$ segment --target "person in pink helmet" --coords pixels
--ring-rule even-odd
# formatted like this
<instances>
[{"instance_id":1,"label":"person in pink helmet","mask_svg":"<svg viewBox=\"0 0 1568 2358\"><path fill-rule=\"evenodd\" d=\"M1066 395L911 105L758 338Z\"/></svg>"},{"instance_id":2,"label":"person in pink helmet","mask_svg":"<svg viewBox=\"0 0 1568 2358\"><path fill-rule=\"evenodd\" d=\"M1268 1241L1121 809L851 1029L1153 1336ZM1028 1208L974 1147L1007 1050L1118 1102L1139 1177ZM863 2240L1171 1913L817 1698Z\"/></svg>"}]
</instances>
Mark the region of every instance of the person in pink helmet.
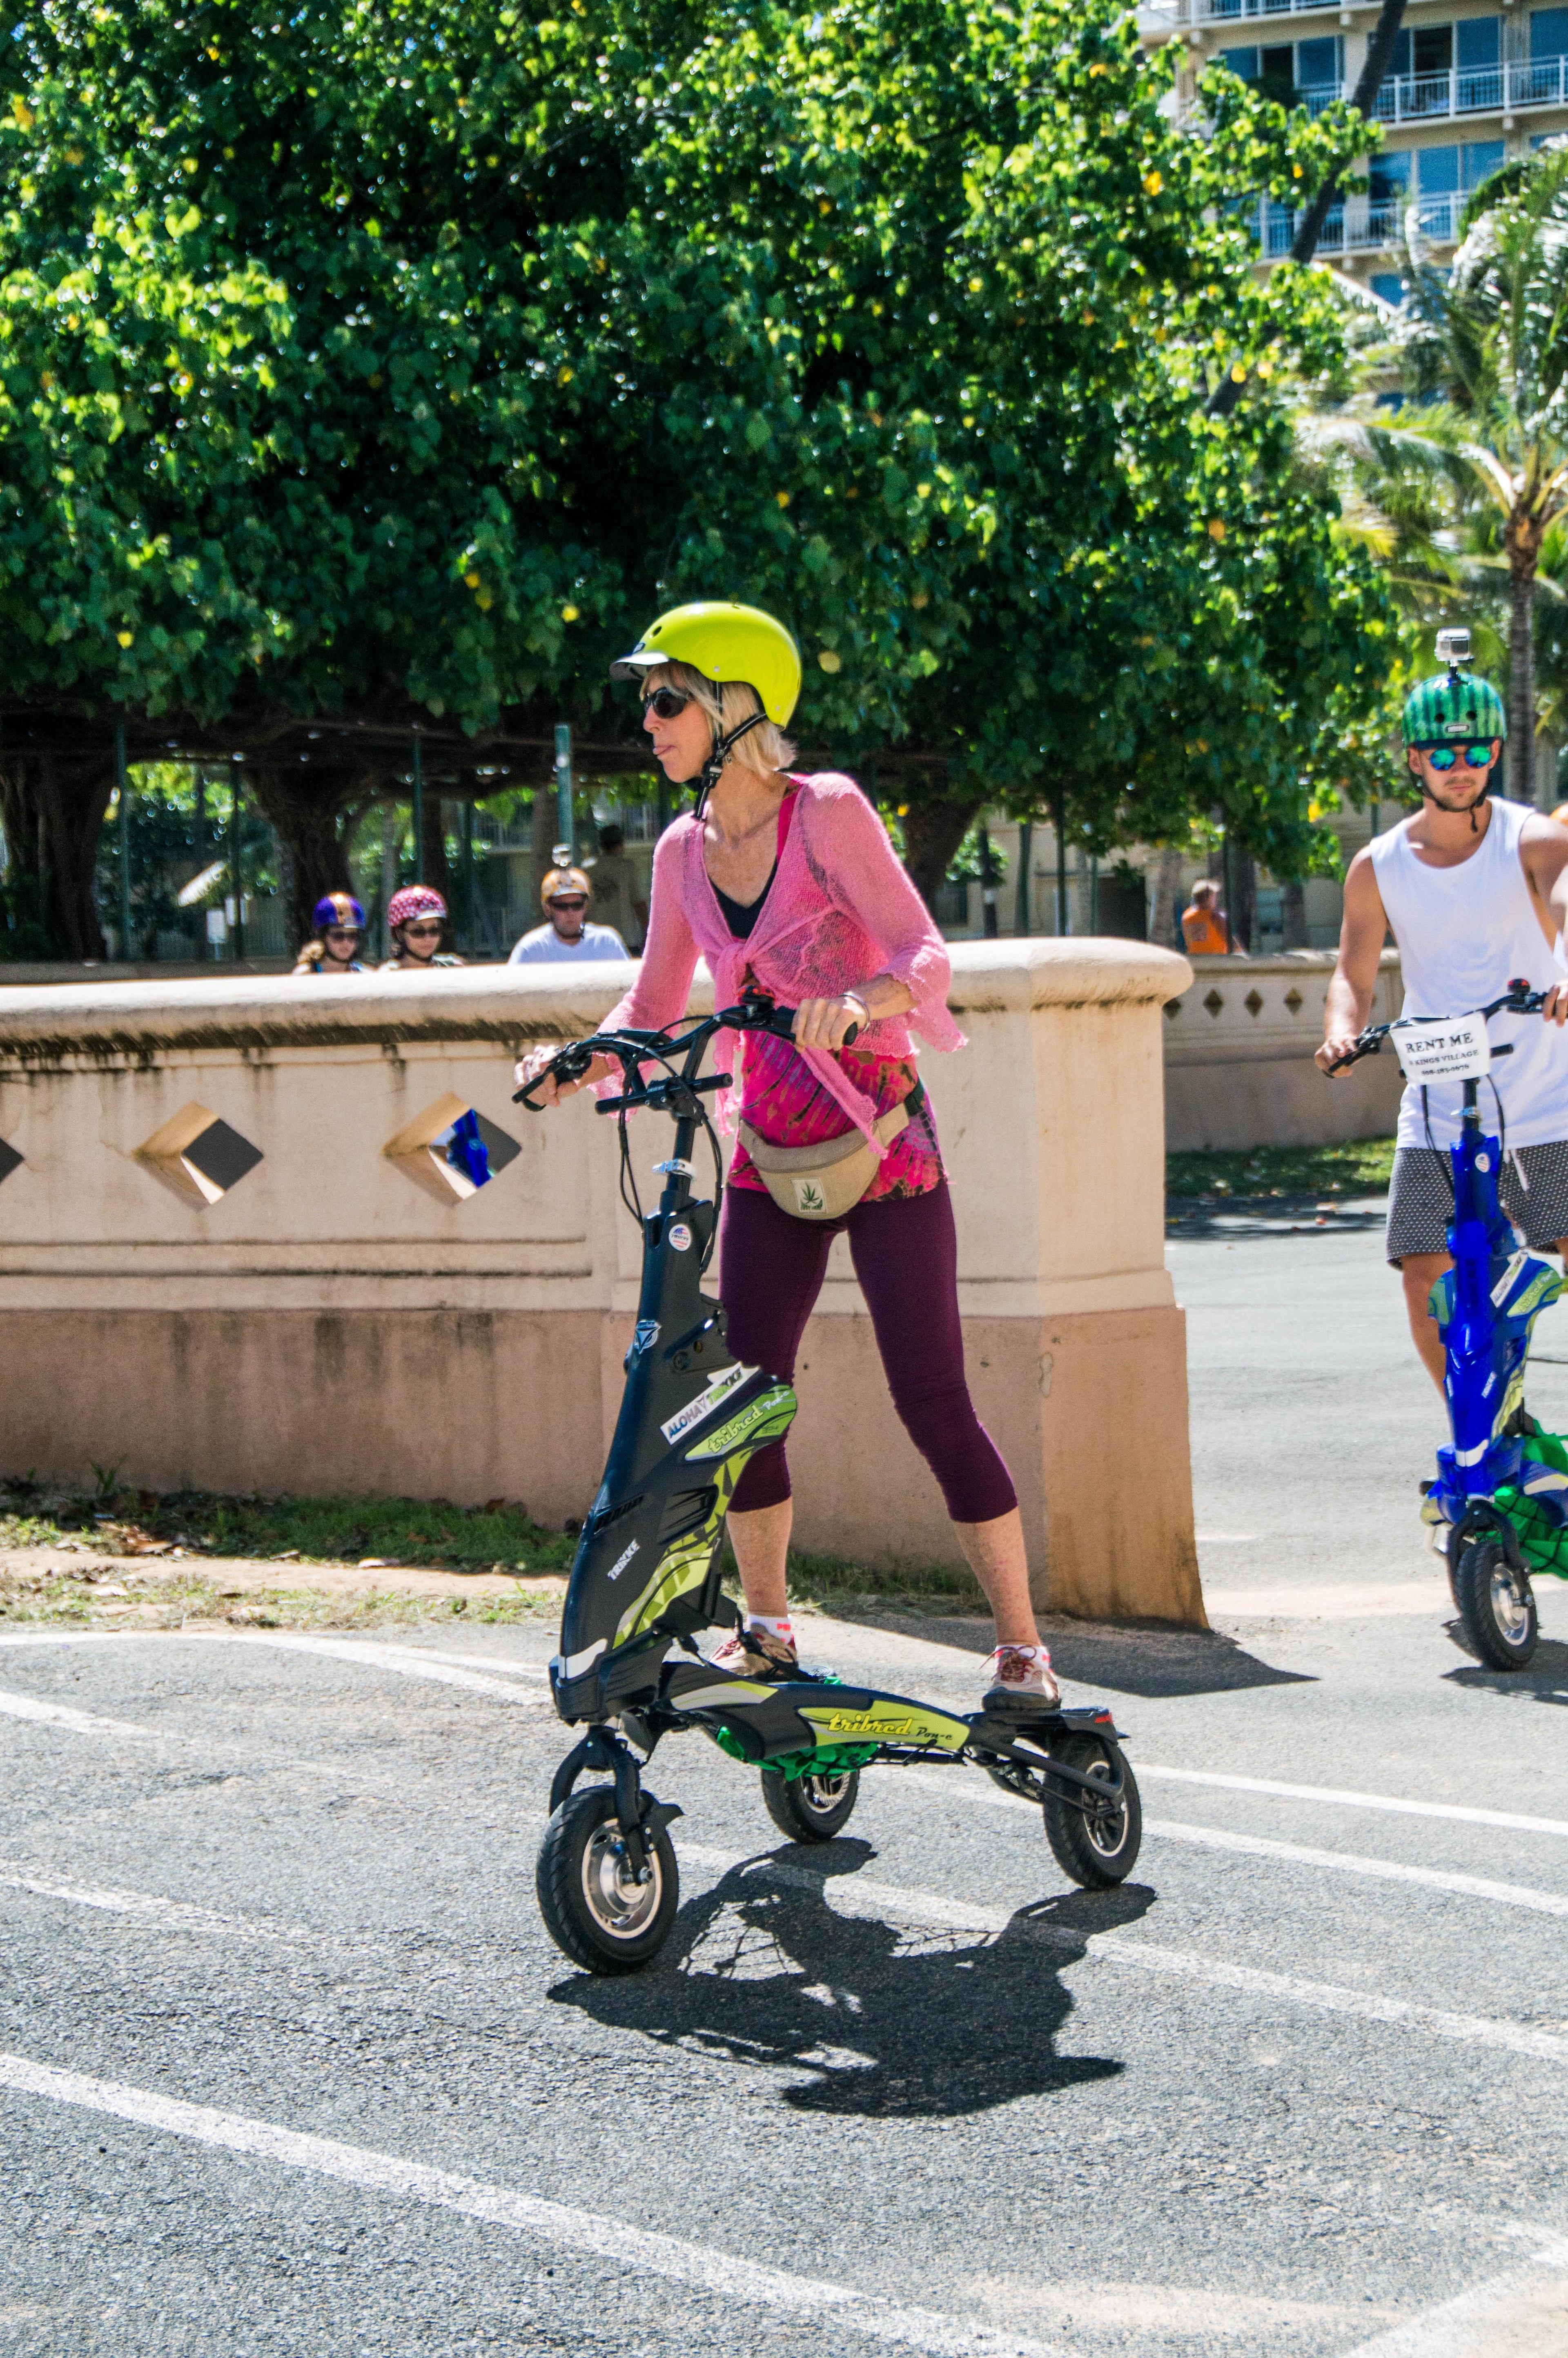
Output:
<instances>
[{"instance_id":1,"label":"person in pink helmet","mask_svg":"<svg viewBox=\"0 0 1568 2358\"><path fill-rule=\"evenodd\" d=\"M443 896L433 889L415 883L394 893L386 910L392 951L380 971L406 971L460 967L466 963L460 956L442 947L449 933L449 913Z\"/></svg>"}]
</instances>

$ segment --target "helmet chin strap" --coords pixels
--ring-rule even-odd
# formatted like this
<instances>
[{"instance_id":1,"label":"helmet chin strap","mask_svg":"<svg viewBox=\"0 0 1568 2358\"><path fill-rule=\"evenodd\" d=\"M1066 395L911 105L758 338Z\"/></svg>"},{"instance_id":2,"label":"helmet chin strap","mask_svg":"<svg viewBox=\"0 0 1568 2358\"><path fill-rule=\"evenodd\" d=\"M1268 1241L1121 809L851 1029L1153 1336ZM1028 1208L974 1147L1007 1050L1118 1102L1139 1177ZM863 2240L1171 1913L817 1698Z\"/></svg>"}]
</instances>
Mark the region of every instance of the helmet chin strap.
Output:
<instances>
[{"instance_id":1,"label":"helmet chin strap","mask_svg":"<svg viewBox=\"0 0 1568 2358\"><path fill-rule=\"evenodd\" d=\"M738 741L767 718L765 712L758 710L723 737L715 731L712 750L699 774L695 815L699 821L703 817L708 798L718 783L731 750Z\"/></svg>"},{"instance_id":2,"label":"helmet chin strap","mask_svg":"<svg viewBox=\"0 0 1568 2358\"><path fill-rule=\"evenodd\" d=\"M1491 790L1491 780L1489 771L1487 780L1470 805L1466 807L1472 834L1478 834L1479 830L1476 814L1481 805L1487 799ZM1435 806L1442 810L1449 807L1441 804L1424 778L1418 775L1418 783L1423 797L1433 801Z\"/></svg>"}]
</instances>

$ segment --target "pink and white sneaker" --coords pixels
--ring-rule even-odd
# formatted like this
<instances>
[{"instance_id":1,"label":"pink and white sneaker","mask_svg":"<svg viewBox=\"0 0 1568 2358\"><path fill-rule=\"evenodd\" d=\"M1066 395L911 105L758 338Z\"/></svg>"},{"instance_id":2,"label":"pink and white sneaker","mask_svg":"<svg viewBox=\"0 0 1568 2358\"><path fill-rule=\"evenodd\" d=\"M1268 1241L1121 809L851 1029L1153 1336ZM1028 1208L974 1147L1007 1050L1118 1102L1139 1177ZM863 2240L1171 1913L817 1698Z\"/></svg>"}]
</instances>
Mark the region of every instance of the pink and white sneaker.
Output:
<instances>
[{"instance_id":1,"label":"pink and white sneaker","mask_svg":"<svg viewBox=\"0 0 1568 2358\"><path fill-rule=\"evenodd\" d=\"M1037 1645L999 1645L986 1664L987 1682L981 1708L989 1713L1039 1714L1059 1708L1061 1697L1046 1648Z\"/></svg>"}]
</instances>

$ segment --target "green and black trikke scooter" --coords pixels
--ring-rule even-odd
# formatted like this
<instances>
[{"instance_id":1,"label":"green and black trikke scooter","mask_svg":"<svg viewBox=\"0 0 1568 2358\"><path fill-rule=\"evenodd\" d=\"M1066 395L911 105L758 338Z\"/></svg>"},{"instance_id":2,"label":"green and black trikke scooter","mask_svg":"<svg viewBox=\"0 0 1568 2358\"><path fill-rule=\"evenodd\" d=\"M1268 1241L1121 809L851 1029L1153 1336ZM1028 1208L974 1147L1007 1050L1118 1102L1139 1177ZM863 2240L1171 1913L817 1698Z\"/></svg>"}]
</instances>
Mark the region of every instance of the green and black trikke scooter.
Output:
<instances>
[{"instance_id":1,"label":"green and black trikke scooter","mask_svg":"<svg viewBox=\"0 0 1568 2358\"><path fill-rule=\"evenodd\" d=\"M856 1804L860 1771L872 1762L977 1762L1006 1789L1041 1804L1048 1841L1061 1868L1082 1887L1118 1885L1132 1871L1141 1840L1139 1792L1106 1708L966 1715L805 1671L788 1682L764 1682L719 1669L697 1653L697 1632L739 1624L738 1609L721 1589L720 1551L728 1506L749 1457L787 1430L797 1404L789 1385L737 1360L726 1346L724 1311L700 1286L715 1238L722 1183L719 1144L702 1098L721 1078L698 1076L706 1047L720 1032L759 1030L791 1037L795 1011L752 998L672 1033L633 1030L601 1033L563 1048L518 1099L536 1112L532 1094L545 1078L579 1080L596 1055L620 1060L622 1089L597 1109L619 1117L622 1197L643 1231L642 1290L624 1393L601 1485L581 1528L550 1678L560 1718L588 1730L557 1769L536 1872L540 1906L550 1934L573 1963L604 1975L645 1966L668 1937L678 1902L677 1866L667 1828L683 1812L653 1797L641 1781L647 1759L665 1735L698 1728L734 1758L761 1769L763 1801L775 1825L794 1842L825 1843L842 1830ZM674 1117L675 1154L654 1167L665 1180L657 1209L644 1214L635 1194L626 1116L646 1107ZM692 1154L700 1127L715 1155L713 1197L695 1196ZM611 1780L577 1788L585 1769Z\"/></svg>"}]
</instances>

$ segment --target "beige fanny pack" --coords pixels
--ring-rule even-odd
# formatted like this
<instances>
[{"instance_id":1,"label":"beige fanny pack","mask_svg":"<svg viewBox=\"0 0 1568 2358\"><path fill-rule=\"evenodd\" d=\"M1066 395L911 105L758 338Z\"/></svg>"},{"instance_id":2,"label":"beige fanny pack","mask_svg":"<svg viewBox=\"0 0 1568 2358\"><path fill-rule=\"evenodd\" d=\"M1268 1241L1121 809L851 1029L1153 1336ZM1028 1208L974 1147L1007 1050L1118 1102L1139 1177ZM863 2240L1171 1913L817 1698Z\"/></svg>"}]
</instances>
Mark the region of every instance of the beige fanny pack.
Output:
<instances>
[{"instance_id":1,"label":"beige fanny pack","mask_svg":"<svg viewBox=\"0 0 1568 2358\"><path fill-rule=\"evenodd\" d=\"M739 1136L773 1202L787 1213L802 1219L819 1221L839 1218L860 1201L875 1174L879 1159L859 1129L821 1143L797 1148L779 1147L762 1140L743 1119L738 1125ZM875 1136L885 1149L907 1127L912 1108L921 1101L919 1090L879 1119L873 1126Z\"/></svg>"}]
</instances>

